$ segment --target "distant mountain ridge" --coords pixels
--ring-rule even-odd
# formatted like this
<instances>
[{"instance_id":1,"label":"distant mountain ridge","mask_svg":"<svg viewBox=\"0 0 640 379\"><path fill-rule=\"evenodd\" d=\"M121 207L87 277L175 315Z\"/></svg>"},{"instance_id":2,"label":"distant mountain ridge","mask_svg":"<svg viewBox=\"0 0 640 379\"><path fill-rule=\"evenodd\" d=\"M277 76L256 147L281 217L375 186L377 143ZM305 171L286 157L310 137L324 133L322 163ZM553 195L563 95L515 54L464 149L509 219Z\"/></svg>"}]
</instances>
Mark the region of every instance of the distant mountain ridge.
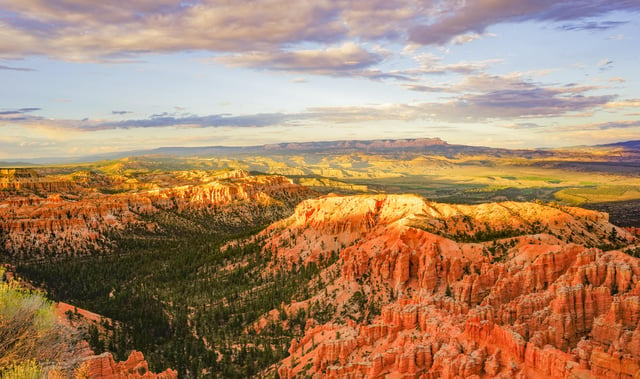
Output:
<instances>
[{"instance_id":1,"label":"distant mountain ridge","mask_svg":"<svg viewBox=\"0 0 640 379\"><path fill-rule=\"evenodd\" d=\"M262 148L269 151L287 150L302 151L307 151L331 149L341 150L348 149L380 150L404 148L412 149L435 146L443 146L449 143L439 138L417 138L415 139L393 139L371 140L352 140L330 141L274 144L264 145Z\"/></svg>"},{"instance_id":2,"label":"distant mountain ridge","mask_svg":"<svg viewBox=\"0 0 640 379\"><path fill-rule=\"evenodd\" d=\"M359 150L383 152L401 148L415 150L427 147L450 146L447 142L439 138L412 138L410 139L351 140L324 141L312 142L288 142L273 144L242 146L210 146L188 147L163 147L146 150L133 150L87 156L31 158L23 159L18 162L0 162L0 167L16 167L37 164L61 164L87 162L116 159L127 157L153 155L171 155L183 157L192 156L214 156L244 154L269 153L291 151L302 152Z\"/></svg>"},{"instance_id":3,"label":"distant mountain ridge","mask_svg":"<svg viewBox=\"0 0 640 379\"><path fill-rule=\"evenodd\" d=\"M612 143L610 144L598 145L595 147L618 147L630 149L640 149L640 140L630 140L632 141L627 141Z\"/></svg>"},{"instance_id":4,"label":"distant mountain ridge","mask_svg":"<svg viewBox=\"0 0 640 379\"><path fill-rule=\"evenodd\" d=\"M184 157L209 156L213 157L287 153L334 153L356 152L375 153L404 152L418 152L427 150L439 153L483 153L490 152L500 154L514 152L548 156L558 152L585 149L613 148L617 147L629 150L640 150L640 140L625 141L601 145L560 148L544 148L514 149L467 145L451 144L437 137L431 138L415 138L393 139L322 141L308 142L287 142L274 144L239 146L163 147L145 150L133 150L86 156L30 158L17 161L0 161L0 167L21 167L46 164L67 164L91 162L141 156L171 156Z\"/></svg>"}]
</instances>

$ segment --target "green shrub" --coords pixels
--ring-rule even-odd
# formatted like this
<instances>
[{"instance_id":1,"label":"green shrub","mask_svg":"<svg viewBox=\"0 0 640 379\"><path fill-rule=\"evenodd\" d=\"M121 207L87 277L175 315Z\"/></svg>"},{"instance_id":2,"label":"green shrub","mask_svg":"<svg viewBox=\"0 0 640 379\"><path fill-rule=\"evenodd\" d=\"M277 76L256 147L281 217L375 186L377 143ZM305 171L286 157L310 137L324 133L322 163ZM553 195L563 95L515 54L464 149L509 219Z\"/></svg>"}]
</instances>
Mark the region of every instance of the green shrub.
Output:
<instances>
[{"instance_id":1,"label":"green shrub","mask_svg":"<svg viewBox=\"0 0 640 379\"><path fill-rule=\"evenodd\" d=\"M28 378L38 372L38 363L55 361L64 351L63 346L67 345L69 335L62 334L62 326L58 324L53 304L38 292L25 289L16 282L7 283L0 281L0 370L2 378L20 377ZM0 278L4 277L4 269L0 267ZM26 376L20 376L22 372Z\"/></svg>"},{"instance_id":2,"label":"green shrub","mask_svg":"<svg viewBox=\"0 0 640 379\"><path fill-rule=\"evenodd\" d=\"M30 360L17 364L13 364L0 371L0 377L7 379L38 379L42 378L43 374L41 368L35 360Z\"/></svg>"}]
</instances>

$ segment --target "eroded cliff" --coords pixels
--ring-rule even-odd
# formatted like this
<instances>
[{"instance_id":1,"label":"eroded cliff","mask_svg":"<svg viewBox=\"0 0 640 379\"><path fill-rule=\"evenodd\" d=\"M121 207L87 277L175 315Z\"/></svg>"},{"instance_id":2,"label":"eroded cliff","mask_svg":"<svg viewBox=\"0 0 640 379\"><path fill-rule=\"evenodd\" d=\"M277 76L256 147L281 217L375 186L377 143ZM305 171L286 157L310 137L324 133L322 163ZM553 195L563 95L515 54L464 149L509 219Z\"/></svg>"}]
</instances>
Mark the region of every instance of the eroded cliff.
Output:
<instances>
[{"instance_id":1,"label":"eroded cliff","mask_svg":"<svg viewBox=\"0 0 640 379\"><path fill-rule=\"evenodd\" d=\"M0 198L0 251L14 259L28 259L54 255L74 255L108 251L111 240L110 235L116 232L127 233L142 232L147 233L162 232L155 221L154 217L172 217L181 223L189 223L191 219L206 218L209 225L242 226L258 225L283 216L300 201L311 196L313 192L281 176L253 176L242 170L218 172L176 172L162 175L158 174L124 192L112 190L115 182L123 184L117 177L109 177L112 183L100 191L90 186L95 184L97 175L77 173L69 175L76 181L65 181L65 186L54 187L51 191L14 194ZM8 183L41 183L43 179L37 175L16 177L7 175ZM154 183L153 188L147 189L149 183ZM83 182L82 178L91 180Z\"/></svg>"},{"instance_id":2,"label":"eroded cliff","mask_svg":"<svg viewBox=\"0 0 640 379\"><path fill-rule=\"evenodd\" d=\"M283 379L304 375L331 378L367 378L382 377L423 378L492 377L590 377L631 378L640 376L640 261L618 250L603 251L600 247L632 245L637 242L632 234L609 223L606 214L575 208L512 202L466 206L431 203L415 196L355 196L351 197L326 197L302 202L291 217L273 225L264 232L269 238L264 250L276 257L274 268L320 261L339 250L339 259L321 274L326 286L308 299L282 307L291 316L303 311L310 316L303 337L292 342L289 357L275 367ZM318 303L335 305L329 322L319 322Z\"/></svg>"}]
</instances>

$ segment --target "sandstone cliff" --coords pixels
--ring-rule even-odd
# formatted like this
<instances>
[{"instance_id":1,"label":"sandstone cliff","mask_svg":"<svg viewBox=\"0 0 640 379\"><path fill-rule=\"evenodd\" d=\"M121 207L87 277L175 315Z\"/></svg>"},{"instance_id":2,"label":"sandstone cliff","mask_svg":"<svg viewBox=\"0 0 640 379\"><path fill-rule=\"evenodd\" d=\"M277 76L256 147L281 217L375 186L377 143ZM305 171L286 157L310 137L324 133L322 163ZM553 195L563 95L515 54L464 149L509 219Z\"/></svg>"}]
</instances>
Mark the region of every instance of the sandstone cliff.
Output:
<instances>
[{"instance_id":1,"label":"sandstone cliff","mask_svg":"<svg viewBox=\"0 0 640 379\"><path fill-rule=\"evenodd\" d=\"M0 200L0 251L14 258L25 259L56 254L73 255L108 249L109 243L107 232L137 230L152 232L157 231L158 226L146 217L162 211L195 214L208 219L213 223L238 226L258 224L280 216L300 201L311 196L313 192L281 176L251 176L246 171L237 170L218 173L196 172L178 172L153 176L144 183L165 184L160 188L146 189L149 185L137 185L129 192L101 193L80 186L83 178L96 176L83 173L70 174L76 180L66 182L69 187L79 186L80 190L68 190L56 187L53 193L46 192L38 194L12 195ZM98 180L93 178L90 184Z\"/></svg>"},{"instance_id":2,"label":"sandstone cliff","mask_svg":"<svg viewBox=\"0 0 640 379\"><path fill-rule=\"evenodd\" d=\"M356 196L352 197L326 197L302 202L291 217L273 225L263 233L268 237L265 249L276 256L274 268L321 260L339 250L339 260L322 274L327 286L311 298L283 308L291 314L306 306L312 318L315 304L326 302L337 305L332 321L325 324L309 321L304 336L291 344L289 357L275 367L283 379L306 375L316 378L399 378L581 377L640 378L640 261L619 251L603 251L597 247L605 244L622 246L638 242L632 234L610 224L606 214L575 208L511 202L470 206L431 203L414 196Z\"/></svg>"},{"instance_id":3,"label":"sandstone cliff","mask_svg":"<svg viewBox=\"0 0 640 379\"><path fill-rule=\"evenodd\" d=\"M77 377L85 377L88 379L118 379L122 378L133 379L177 379L178 375L175 370L169 369L157 374L150 372L147 364L142 353L134 350L129 356L127 360L123 362L116 362L110 353L106 353L88 358L76 371Z\"/></svg>"}]
</instances>

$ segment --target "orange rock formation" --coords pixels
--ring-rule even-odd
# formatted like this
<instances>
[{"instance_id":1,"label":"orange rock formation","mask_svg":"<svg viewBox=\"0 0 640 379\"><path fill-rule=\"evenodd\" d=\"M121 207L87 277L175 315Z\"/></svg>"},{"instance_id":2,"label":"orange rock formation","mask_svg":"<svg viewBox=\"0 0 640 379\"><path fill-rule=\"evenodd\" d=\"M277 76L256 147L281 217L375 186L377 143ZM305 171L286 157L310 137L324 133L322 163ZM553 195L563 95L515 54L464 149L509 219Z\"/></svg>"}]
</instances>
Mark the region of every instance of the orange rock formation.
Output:
<instances>
[{"instance_id":1,"label":"orange rock formation","mask_svg":"<svg viewBox=\"0 0 640 379\"><path fill-rule=\"evenodd\" d=\"M637 242L631 234L608 223L607 214L575 208L511 202L470 206L429 203L416 196L356 196L352 197L327 197L301 202L293 216L274 225L264 232L269 238L265 249L276 254L278 265L288 265L322 259L332 250L340 251L340 260L322 273L329 286L306 302L328 301L338 306L332 322L322 325L310 321L303 338L292 342L289 357L276 366L282 379L308 375L317 378L509 378L574 377L640 378L640 261L619 251L603 251L595 246L606 244L631 244ZM365 306L354 306L358 294L365 294L366 305L382 307L379 315Z\"/></svg>"},{"instance_id":2,"label":"orange rock formation","mask_svg":"<svg viewBox=\"0 0 640 379\"><path fill-rule=\"evenodd\" d=\"M0 201L0 250L14 256L39 256L45 254L80 254L93 250L103 250L108 241L103 232L131 228L156 229L157 225L142 221L140 215L151 214L163 209L172 209L182 212L197 211L230 224L247 225L256 218L288 203L293 204L311 195L311 191L282 176L251 176L245 171L237 170L213 177L205 177L206 182L198 184L183 184L195 180L179 173L170 177L175 183L164 188L137 191L108 195L94 193L62 197L58 194L51 194L47 197L25 196L11 196Z\"/></svg>"},{"instance_id":3,"label":"orange rock formation","mask_svg":"<svg viewBox=\"0 0 640 379\"><path fill-rule=\"evenodd\" d=\"M148 365L142 353L137 351L133 351L125 362L115 362L110 353L105 353L98 356L91 357L84 363L88 379L120 379L124 378L131 379L177 379L179 374L174 370L168 369L161 373L155 374L149 371Z\"/></svg>"}]
</instances>

